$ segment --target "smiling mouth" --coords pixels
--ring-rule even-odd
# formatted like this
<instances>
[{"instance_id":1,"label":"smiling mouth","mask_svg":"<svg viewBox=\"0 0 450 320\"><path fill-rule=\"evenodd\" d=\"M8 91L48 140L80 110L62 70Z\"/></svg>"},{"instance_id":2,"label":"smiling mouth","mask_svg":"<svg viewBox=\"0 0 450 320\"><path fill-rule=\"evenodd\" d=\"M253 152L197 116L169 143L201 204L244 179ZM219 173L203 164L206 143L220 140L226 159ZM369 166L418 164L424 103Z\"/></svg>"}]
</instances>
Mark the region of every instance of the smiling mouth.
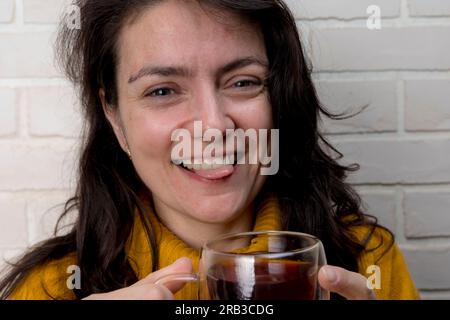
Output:
<instances>
[{"instance_id":1,"label":"smiling mouth","mask_svg":"<svg viewBox=\"0 0 450 320\"><path fill-rule=\"evenodd\" d=\"M206 159L200 164L191 164L194 162L192 160L188 161L182 161L178 166L189 173L204 179L211 180L216 180L223 179L232 175L233 174L238 163L238 158L236 153L233 158L227 157L220 161L209 161Z\"/></svg>"}]
</instances>

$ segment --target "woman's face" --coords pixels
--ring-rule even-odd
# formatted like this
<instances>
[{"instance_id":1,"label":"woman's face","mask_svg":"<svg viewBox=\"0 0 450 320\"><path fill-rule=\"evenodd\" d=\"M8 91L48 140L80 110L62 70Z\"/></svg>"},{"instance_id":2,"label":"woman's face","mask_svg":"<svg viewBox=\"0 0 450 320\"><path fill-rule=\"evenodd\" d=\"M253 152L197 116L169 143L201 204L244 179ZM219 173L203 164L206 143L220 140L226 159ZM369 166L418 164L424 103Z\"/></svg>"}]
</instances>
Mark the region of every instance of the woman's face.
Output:
<instances>
[{"instance_id":1,"label":"woman's face","mask_svg":"<svg viewBox=\"0 0 450 320\"><path fill-rule=\"evenodd\" d=\"M156 208L169 210L205 223L225 223L237 218L248 206L262 187L265 177L259 174L260 166L247 164L228 166L210 171L206 170L190 171L171 162L172 148L178 143L171 140L172 133L177 129L188 129L194 141L194 121L201 121L203 130L215 128L224 133L226 129L270 129L272 125L271 106L263 83L267 73L267 58L263 37L257 28L238 17L228 14L220 20L202 10L195 1L171 1L163 2L146 10L123 28L119 38L117 79L118 83L118 108L106 112L124 151L129 148L136 171L152 193ZM203 142L203 149L209 143Z\"/></svg>"}]
</instances>

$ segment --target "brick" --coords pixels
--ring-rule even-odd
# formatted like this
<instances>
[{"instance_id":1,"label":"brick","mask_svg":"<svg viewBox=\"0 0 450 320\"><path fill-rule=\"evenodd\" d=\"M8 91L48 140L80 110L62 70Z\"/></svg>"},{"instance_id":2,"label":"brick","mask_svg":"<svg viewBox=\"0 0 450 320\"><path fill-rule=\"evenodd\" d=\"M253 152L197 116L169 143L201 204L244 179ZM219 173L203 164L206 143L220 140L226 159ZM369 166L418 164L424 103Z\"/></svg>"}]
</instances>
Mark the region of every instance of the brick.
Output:
<instances>
[{"instance_id":1,"label":"brick","mask_svg":"<svg viewBox=\"0 0 450 320\"><path fill-rule=\"evenodd\" d=\"M20 249L16 247L14 247L14 249L5 248L1 248L0 251L0 277L4 275L3 274L4 268L8 266L8 262L12 263L18 260L25 252L26 248L24 247Z\"/></svg>"},{"instance_id":2,"label":"brick","mask_svg":"<svg viewBox=\"0 0 450 320\"><path fill-rule=\"evenodd\" d=\"M54 236L54 230L58 219L63 211L65 202L70 198L71 194L68 192L61 192L63 191L50 195L40 195L29 198L27 208L29 243L31 245ZM70 215L69 219L64 219L60 226L63 226L73 221L74 215ZM69 231L69 228L62 228L61 232Z\"/></svg>"},{"instance_id":3,"label":"brick","mask_svg":"<svg viewBox=\"0 0 450 320\"><path fill-rule=\"evenodd\" d=\"M24 247L20 249L15 248L13 249L1 249L1 251L0 255L1 259L11 261L9 260L13 260L23 254L26 249L26 247Z\"/></svg>"},{"instance_id":4,"label":"brick","mask_svg":"<svg viewBox=\"0 0 450 320\"><path fill-rule=\"evenodd\" d=\"M14 0L3 0L1 1L0 2L0 23L5 23L12 22L14 15Z\"/></svg>"},{"instance_id":5,"label":"brick","mask_svg":"<svg viewBox=\"0 0 450 320\"><path fill-rule=\"evenodd\" d=\"M450 2L443 0L409 0L409 10L411 16L450 16Z\"/></svg>"},{"instance_id":6,"label":"brick","mask_svg":"<svg viewBox=\"0 0 450 320\"><path fill-rule=\"evenodd\" d=\"M418 288L424 290L424 289L443 290L450 289L450 274L447 269L450 265L450 248L444 247L442 248L416 249L403 249L404 256L408 264L409 270Z\"/></svg>"},{"instance_id":7,"label":"brick","mask_svg":"<svg viewBox=\"0 0 450 320\"><path fill-rule=\"evenodd\" d=\"M17 99L16 90L9 88L0 88L0 136L5 135L10 135L16 132L17 122L16 103Z\"/></svg>"},{"instance_id":8,"label":"brick","mask_svg":"<svg viewBox=\"0 0 450 320\"><path fill-rule=\"evenodd\" d=\"M57 71L54 64L53 46L54 42L54 35L46 32L32 32L28 33L22 33L0 34L0 50L1 54L0 63L0 78L5 77L9 78L22 77L48 77L61 76Z\"/></svg>"},{"instance_id":9,"label":"brick","mask_svg":"<svg viewBox=\"0 0 450 320\"><path fill-rule=\"evenodd\" d=\"M410 238L416 238L434 236L450 236L450 219L449 215L450 201L450 192L438 192L434 193L430 192L406 192L405 195L404 205L405 217L405 235Z\"/></svg>"},{"instance_id":10,"label":"brick","mask_svg":"<svg viewBox=\"0 0 450 320\"><path fill-rule=\"evenodd\" d=\"M48 145L30 146L22 144L5 144L0 147L0 190L13 190L36 189L42 190L49 189L69 189L73 186L75 169L74 162L76 158L77 151L74 146L64 145L56 145L52 146Z\"/></svg>"},{"instance_id":11,"label":"brick","mask_svg":"<svg viewBox=\"0 0 450 320\"><path fill-rule=\"evenodd\" d=\"M372 5L378 5L381 10L381 18L390 18L399 16L400 12L400 0L339 0L338 5L335 0L285 0L294 15L296 19L344 19L346 20L358 18L366 18L370 15L367 14L367 8Z\"/></svg>"},{"instance_id":12,"label":"brick","mask_svg":"<svg viewBox=\"0 0 450 320\"><path fill-rule=\"evenodd\" d=\"M446 183L450 182L450 139L431 139L429 140L408 141L385 140L363 141L336 141L335 145L344 155L344 159L340 162L347 164L356 162L360 164L361 168L358 172L351 174L349 182L361 184L432 183Z\"/></svg>"},{"instance_id":13,"label":"brick","mask_svg":"<svg viewBox=\"0 0 450 320\"><path fill-rule=\"evenodd\" d=\"M55 86L37 87L27 88L23 90L23 96L29 109L28 116L29 130L30 134L38 136L54 136L79 137L81 130L81 115L79 112L80 108L73 90L69 87Z\"/></svg>"},{"instance_id":14,"label":"brick","mask_svg":"<svg viewBox=\"0 0 450 320\"><path fill-rule=\"evenodd\" d=\"M405 126L408 131L423 131L450 130L450 80L413 80L405 82L405 94L406 98L405 115Z\"/></svg>"},{"instance_id":15,"label":"brick","mask_svg":"<svg viewBox=\"0 0 450 320\"><path fill-rule=\"evenodd\" d=\"M23 198L12 194L0 194L0 219L3 221L0 225L0 246L17 246L26 245L27 238L26 219L25 211L26 209L26 203Z\"/></svg>"},{"instance_id":16,"label":"brick","mask_svg":"<svg viewBox=\"0 0 450 320\"><path fill-rule=\"evenodd\" d=\"M65 9L69 2L68 0L23 0L24 16L24 21L27 23L55 23L59 21Z\"/></svg>"},{"instance_id":17,"label":"brick","mask_svg":"<svg viewBox=\"0 0 450 320\"><path fill-rule=\"evenodd\" d=\"M365 209L366 207L365 213L375 216L378 220L379 224L387 228L394 233L396 229L396 197L395 192L359 192L363 202Z\"/></svg>"},{"instance_id":18,"label":"brick","mask_svg":"<svg viewBox=\"0 0 450 320\"><path fill-rule=\"evenodd\" d=\"M420 294L421 299L424 300L450 300L450 291L421 291Z\"/></svg>"},{"instance_id":19,"label":"brick","mask_svg":"<svg viewBox=\"0 0 450 320\"><path fill-rule=\"evenodd\" d=\"M0 269L1 267L1 262L5 262L7 261L12 262L16 260L22 256L25 252L27 248L28 247L20 247L22 248L16 247L12 247L14 248L1 248L0 251Z\"/></svg>"},{"instance_id":20,"label":"brick","mask_svg":"<svg viewBox=\"0 0 450 320\"><path fill-rule=\"evenodd\" d=\"M364 28L317 29L312 32L312 61L316 71L396 70L450 70L450 42L442 39L450 39L450 27L406 27L404 28L384 28L375 31Z\"/></svg>"},{"instance_id":21,"label":"brick","mask_svg":"<svg viewBox=\"0 0 450 320\"><path fill-rule=\"evenodd\" d=\"M397 102L396 83L392 81L318 81L316 87L321 103L330 111L336 114L344 113L351 114L361 110L363 107L368 106L361 113L349 119L339 120L331 120L325 117L323 127L326 133L346 133L369 132L383 132L396 131L397 127Z\"/></svg>"}]
</instances>

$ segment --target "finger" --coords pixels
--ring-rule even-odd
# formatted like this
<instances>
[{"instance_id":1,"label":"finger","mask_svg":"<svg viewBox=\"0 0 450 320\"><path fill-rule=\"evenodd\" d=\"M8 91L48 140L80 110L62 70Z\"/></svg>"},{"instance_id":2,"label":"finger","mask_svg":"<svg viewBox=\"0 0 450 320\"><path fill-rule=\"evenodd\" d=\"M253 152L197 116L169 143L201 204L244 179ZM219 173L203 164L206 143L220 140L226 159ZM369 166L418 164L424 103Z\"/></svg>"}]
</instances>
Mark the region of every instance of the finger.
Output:
<instances>
[{"instance_id":1,"label":"finger","mask_svg":"<svg viewBox=\"0 0 450 320\"><path fill-rule=\"evenodd\" d=\"M174 298L173 294L169 289L162 285L150 284L146 284L138 286L133 287L133 286L106 293L100 294L93 294L83 299L85 300L173 300Z\"/></svg>"},{"instance_id":2,"label":"finger","mask_svg":"<svg viewBox=\"0 0 450 320\"><path fill-rule=\"evenodd\" d=\"M332 292L337 293L350 300L369 300L376 299L375 295L371 289L367 285L367 279L361 274L349 271L339 267L331 266L325 266L320 269L318 277L321 287Z\"/></svg>"},{"instance_id":3,"label":"finger","mask_svg":"<svg viewBox=\"0 0 450 320\"><path fill-rule=\"evenodd\" d=\"M140 286L134 287L131 292L127 292L127 299L134 300L173 300L174 298L173 294L167 287L163 285L153 284L145 284Z\"/></svg>"},{"instance_id":4,"label":"finger","mask_svg":"<svg viewBox=\"0 0 450 320\"><path fill-rule=\"evenodd\" d=\"M153 284L159 279L165 276L184 273L192 273L192 263L190 259L184 257L177 260L172 264L155 272L151 273L146 277L134 284L133 286L139 286L144 285ZM163 285L166 287L172 292L175 293L183 287L185 283L184 281L171 281Z\"/></svg>"}]
</instances>

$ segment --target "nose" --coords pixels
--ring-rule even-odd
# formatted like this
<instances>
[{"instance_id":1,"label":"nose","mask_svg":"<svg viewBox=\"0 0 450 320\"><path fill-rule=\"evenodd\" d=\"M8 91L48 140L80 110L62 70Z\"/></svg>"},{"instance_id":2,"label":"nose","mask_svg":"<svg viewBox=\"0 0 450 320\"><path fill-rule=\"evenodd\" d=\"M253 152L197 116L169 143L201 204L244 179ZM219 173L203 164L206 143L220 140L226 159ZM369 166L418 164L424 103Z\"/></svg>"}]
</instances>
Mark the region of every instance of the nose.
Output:
<instances>
[{"instance_id":1,"label":"nose","mask_svg":"<svg viewBox=\"0 0 450 320\"><path fill-rule=\"evenodd\" d=\"M205 84L199 90L196 94L193 103L193 108L195 111L195 121L202 121L203 130L214 129L220 130L225 136L226 129L235 129L235 123L228 111L226 103L215 88L215 85Z\"/></svg>"}]
</instances>

